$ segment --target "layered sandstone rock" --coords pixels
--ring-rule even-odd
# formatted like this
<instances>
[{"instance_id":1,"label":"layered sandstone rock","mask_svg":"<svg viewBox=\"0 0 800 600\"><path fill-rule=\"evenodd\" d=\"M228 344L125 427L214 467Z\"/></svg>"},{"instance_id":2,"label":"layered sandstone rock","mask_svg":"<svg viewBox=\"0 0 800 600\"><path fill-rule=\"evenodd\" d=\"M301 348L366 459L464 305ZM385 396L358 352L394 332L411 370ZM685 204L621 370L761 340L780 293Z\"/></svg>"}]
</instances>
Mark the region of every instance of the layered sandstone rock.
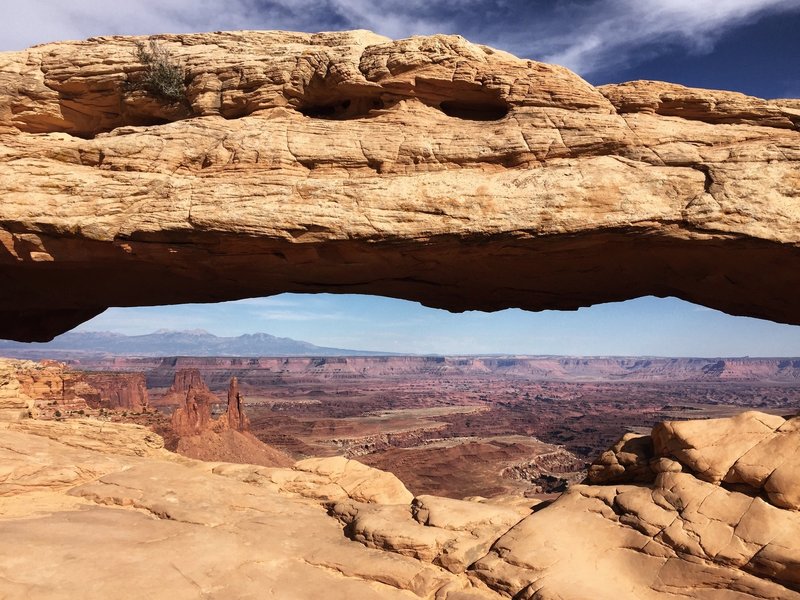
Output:
<instances>
[{"instance_id":1,"label":"layered sandstone rock","mask_svg":"<svg viewBox=\"0 0 800 600\"><path fill-rule=\"evenodd\" d=\"M531 513L530 506L537 502L531 501L528 506L512 507L496 506L432 496L421 496L414 500L411 507L404 505L368 504L347 500L335 504L330 511L345 525L345 533L348 537L369 547L386 550L441 566L452 573L462 573L477 560L485 555L496 540L524 517Z\"/></svg>"},{"instance_id":2,"label":"layered sandstone rock","mask_svg":"<svg viewBox=\"0 0 800 600\"><path fill-rule=\"evenodd\" d=\"M754 469L758 457L764 470L797 461L789 449L798 437L793 420L750 411L735 418L666 423L655 427L652 436L627 435L595 464L593 479L607 484L575 486L550 505L515 504L500 506L420 495L410 503L397 496L368 501L352 496L323 477L299 487L287 484L296 480L291 471L267 471L242 466L217 468L214 472L262 486L276 485L283 490L328 501L331 514L343 523L345 536L367 547L384 550L475 578L503 597L544 600L627 599L676 600L680 598L800 599L800 543L800 511L785 509L784 499L800 490L797 478L775 498L761 490L708 474L727 472L729 480L745 468ZM333 467L337 459L316 459L325 473L342 471Z\"/></svg>"},{"instance_id":3,"label":"layered sandstone rock","mask_svg":"<svg viewBox=\"0 0 800 600\"><path fill-rule=\"evenodd\" d=\"M750 496L705 483L684 472L660 474L654 486L590 486L573 488L550 506L531 515L497 541L490 552L473 566L474 572L492 588L516 598L577 600L596 599L676 600L680 598L764 598L799 599L797 578L799 513L782 510Z\"/></svg>"},{"instance_id":4,"label":"layered sandstone rock","mask_svg":"<svg viewBox=\"0 0 800 600\"><path fill-rule=\"evenodd\" d=\"M114 423L95 419L77 418L64 421L50 421L27 419L8 425L11 430L48 438L73 447L125 455L147 456L164 447L163 439L145 427L123 423Z\"/></svg>"},{"instance_id":5,"label":"layered sandstone rock","mask_svg":"<svg viewBox=\"0 0 800 600\"><path fill-rule=\"evenodd\" d=\"M34 416L36 409L36 401L23 388L23 384L17 374L26 364L31 368L38 367L37 363L2 359L0 363L0 421L14 421Z\"/></svg>"},{"instance_id":6,"label":"layered sandstone rock","mask_svg":"<svg viewBox=\"0 0 800 600\"><path fill-rule=\"evenodd\" d=\"M211 392L199 371L194 369L176 371L173 384L161 399L161 403L178 403L172 415L172 425L176 434L182 437L202 434L207 431L217 431L228 429L239 432L246 432L249 428L249 421L244 411L242 397L239 391L237 377L232 377L229 385L226 412L217 419L212 418L212 408L219 400L215 394Z\"/></svg>"},{"instance_id":7,"label":"layered sandstone rock","mask_svg":"<svg viewBox=\"0 0 800 600\"><path fill-rule=\"evenodd\" d=\"M12 598L196 597L198 593L216 597L423 598L441 600L518 599L558 600L800 599L800 511L784 508L770 497L716 480L710 473L736 472L772 455L764 451L778 438L783 449L800 434L790 424L760 412L729 419L665 424L654 430L654 480L648 484L577 485L551 504L476 502L426 496L414 498L394 476L342 458L312 459L284 468L193 461L165 451L151 432L137 426L79 420L63 422L29 420L0 424L0 596ZM622 466L636 463L624 454L642 456L622 444L613 450ZM693 465L706 465L703 480L692 472ZM725 440L726 449L716 450L714 440Z\"/></svg>"},{"instance_id":8,"label":"layered sandstone rock","mask_svg":"<svg viewBox=\"0 0 800 600\"><path fill-rule=\"evenodd\" d=\"M632 483L636 482L649 483L653 481L655 474L650 464L654 457L652 437L630 433L626 433L612 448L602 454L588 469L587 482L593 484Z\"/></svg>"},{"instance_id":9,"label":"layered sandstone rock","mask_svg":"<svg viewBox=\"0 0 800 600\"><path fill-rule=\"evenodd\" d=\"M149 408L149 400L144 373L81 372L81 378L98 391L96 395L86 394L86 400L91 408L105 408L113 410L140 412Z\"/></svg>"},{"instance_id":10,"label":"layered sandstone rock","mask_svg":"<svg viewBox=\"0 0 800 600\"><path fill-rule=\"evenodd\" d=\"M156 598L196 598L198 593L220 598L269 597L278 598L385 599L439 598L443 600L475 600L500 598L479 583L407 557L366 548L343 537L340 526L317 501L260 481L254 473L244 477L245 470L279 474L278 470L242 465L216 465L187 460L161 450L152 450L147 456L121 455L113 439L121 432L120 424L108 424L104 439L111 445L90 450L20 431L0 429L0 464L11 466L0 469L0 595L6 598L40 597L57 598L139 598L144 594ZM364 480L353 497L408 501L408 497L385 496L385 486ZM327 459L305 466L330 482L342 479L337 459ZM69 560L63 560L63 548L69 548Z\"/></svg>"},{"instance_id":11,"label":"layered sandstone rock","mask_svg":"<svg viewBox=\"0 0 800 600\"><path fill-rule=\"evenodd\" d=\"M43 46L0 55L0 276L0 336L31 340L48 338L111 306L223 300L285 292L357 292L402 297L453 310L506 308L565 309L648 294L676 296L734 313L800 323L792 291L800 284L797 201L800 178L800 112L797 101L766 101L729 92L690 89L652 81L594 88L566 69L523 59L449 35L393 41L362 31L337 33L238 32L159 36L158 41L186 68L186 100L171 105L132 86L145 69L133 56L138 38L112 37Z\"/></svg>"},{"instance_id":12,"label":"layered sandstone rock","mask_svg":"<svg viewBox=\"0 0 800 600\"><path fill-rule=\"evenodd\" d=\"M227 405L226 414L227 426L231 429L242 432L249 430L249 420L247 416L243 411L242 400L238 385L238 381L236 377L232 377L229 386L227 397Z\"/></svg>"},{"instance_id":13,"label":"layered sandstone rock","mask_svg":"<svg viewBox=\"0 0 800 600\"><path fill-rule=\"evenodd\" d=\"M271 479L285 490L321 500L332 501L351 499L359 502L391 505L400 504L409 504L414 497L396 476L342 457L316 458L305 459L295 463L293 472L276 472L270 475Z\"/></svg>"},{"instance_id":14,"label":"layered sandstone rock","mask_svg":"<svg viewBox=\"0 0 800 600\"><path fill-rule=\"evenodd\" d=\"M40 416L50 417L71 411L83 411L89 408L86 398L98 396L100 392L90 385L81 374L70 371L62 364L54 361L33 362L24 360L0 359L0 420L16 419Z\"/></svg>"},{"instance_id":15,"label":"layered sandstone rock","mask_svg":"<svg viewBox=\"0 0 800 600\"><path fill-rule=\"evenodd\" d=\"M687 597L696 598L800 598L800 544L797 537L800 530L800 481L795 474L798 417L790 419L749 411L734 418L662 423L654 428L652 436L626 435L590 468L588 482L602 484L575 486L550 506L528 517L498 540L487 554L473 566L475 573L490 586L516 598L545 599L618 598L657 599ZM580 576L576 578L576 565L580 565Z\"/></svg>"},{"instance_id":16,"label":"layered sandstone rock","mask_svg":"<svg viewBox=\"0 0 800 600\"><path fill-rule=\"evenodd\" d=\"M590 467L587 482L599 484L652 482L659 474L689 471L698 479L719 485L723 484L751 495L763 494L770 503L783 508L800 510L800 473L797 468L800 457L800 416L788 419L755 411L748 411L731 418L661 423L654 428L652 436L626 435Z\"/></svg>"},{"instance_id":17,"label":"layered sandstone rock","mask_svg":"<svg viewBox=\"0 0 800 600\"><path fill-rule=\"evenodd\" d=\"M140 412L149 406L144 376L138 373L101 373L72 371L63 364L53 361L38 362L8 359L0 359L0 420L41 416L52 417L71 412L83 413L90 409L104 409Z\"/></svg>"}]
</instances>

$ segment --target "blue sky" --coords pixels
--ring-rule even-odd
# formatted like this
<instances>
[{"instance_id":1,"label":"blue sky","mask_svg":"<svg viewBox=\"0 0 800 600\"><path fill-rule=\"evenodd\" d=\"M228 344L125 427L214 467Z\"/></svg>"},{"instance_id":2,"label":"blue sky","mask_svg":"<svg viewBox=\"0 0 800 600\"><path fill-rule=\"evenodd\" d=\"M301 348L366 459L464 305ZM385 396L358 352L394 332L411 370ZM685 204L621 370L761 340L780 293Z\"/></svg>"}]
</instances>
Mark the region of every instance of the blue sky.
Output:
<instances>
[{"instance_id":1,"label":"blue sky","mask_svg":"<svg viewBox=\"0 0 800 600\"><path fill-rule=\"evenodd\" d=\"M312 295L285 294L278 296L218 304L112 309L82 326L80 330L111 330L132 334L149 332L160 327L176 329L202 328L218 335L237 335L259 331L308 341L325 346L395 352L453 354L482 353L588 355L725 356L800 356L800 328L750 318L736 317L675 299L641 298L622 303L604 304L572 311L528 312L516 309L490 313L471 311L459 314L423 307L415 303L382 297L322 294Z\"/></svg>"},{"instance_id":2,"label":"blue sky","mask_svg":"<svg viewBox=\"0 0 800 600\"><path fill-rule=\"evenodd\" d=\"M0 50L14 50L44 42L112 34L145 34L233 29L282 29L308 31L366 28L396 38L416 34L453 33L533 59L565 64L594 84L640 79L660 79L694 86L735 90L762 97L800 97L800 0L465 0L291 0L128 0L119 3L106 0L29 0L6 4L0 28ZM84 330L106 330L139 334L162 328L184 329L203 328L222 336L261 331L329 346L420 353L508 353L602 355L740 356L800 356L800 328L727 315L675 299L644 298L567 312L534 313L512 310L490 314L474 312L453 314L394 299L352 296L288 295L212 305L112 309L80 327Z\"/></svg>"}]
</instances>

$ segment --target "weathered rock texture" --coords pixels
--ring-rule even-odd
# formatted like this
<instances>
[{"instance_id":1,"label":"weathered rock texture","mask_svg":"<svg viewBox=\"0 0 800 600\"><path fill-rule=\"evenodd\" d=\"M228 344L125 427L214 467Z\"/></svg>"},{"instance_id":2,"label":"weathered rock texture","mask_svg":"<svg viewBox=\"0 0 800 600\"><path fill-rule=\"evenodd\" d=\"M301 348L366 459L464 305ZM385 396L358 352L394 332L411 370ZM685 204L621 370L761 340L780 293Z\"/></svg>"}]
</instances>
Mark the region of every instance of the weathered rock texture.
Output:
<instances>
[{"instance_id":1,"label":"weathered rock texture","mask_svg":"<svg viewBox=\"0 0 800 600\"><path fill-rule=\"evenodd\" d=\"M800 417L789 419L750 410L732 418L662 423L655 427L651 436L627 434L611 449L603 454L589 469L587 482L600 484L613 483L649 483L655 481L659 473L689 471L698 479L718 485L722 484L753 496L761 495L775 506L800 511L800 435L796 432L800 426Z\"/></svg>"},{"instance_id":2,"label":"weathered rock texture","mask_svg":"<svg viewBox=\"0 0 800 600\"><path fill-rule=\"evenodd\" d=\"M798 498L800 479L793 475L797 465L798 417L787 419L750 411L731 419L663 423L655 427L651 437L627 436L598 462L589 481L612 481L616 484L574 487L548 507L528 517L497 541L489 553L472 566L478 576L493 588L523 599L634 598L645 600L668 598L800 598L800 504ZM579 578L575 575L576 565L582 565Z\"/></svg>"},{"instance_id":3,"label":"weathered rock texture","mask_svg":"<svg viewBox=\"0 0 800 600\"><path fill-rule=\"evenodd\" d=\"M448 35L395 41L358 31L320 34L248 32L160 36L159 40L186 69L187 99L173 106L131 87L145 68L134 59L136 38L114 37L40 46L0 57L0 336L26 340L49 338L102 311L105 307L224 300L286 292L355 292L401 297L448 309L565 309L644 295L675 296L733 313L800 324L800 313L792 291L799 288L800 104L645 81L595 88L564 68L525 60Z\"/></svg>"},{"instance_id":4,"label":"weathered rock texture","mask_svg":"<svg viewBox=\"0 0 800 600\"><path fill-rule=\"evenodd\" d=\"M800 518L797 477L793 477L800 417L786 419L752 411L731 419L664 423L647 436L624 438L597 465L615 484L575 486L551 504L528 501L467 501L429 496L414 497L395 476L343 458L307 459L287 468L193 461L164 450L161 438L142 427L80 418L64 422L29 419L0 421L0 594L4 598L197 598L329 598L471 600L511 598L533 600L756 600L800 600ZM8 405L10 394L1 394L0 407Z\"/></svg>"},{"instance_id":5,"label":"weathered rock texture","mask_svg":"<svg viewBox=\"0 0 800 600\"><path fill-rule=\"evenodd\" d=\"M249 430L250 423L248 417L244 412L241 395L239 390L237 377L232 377L230 383L227 398L227 407L225 417L229 428L237 431L244 432Z\"/></svg>"}]
</instances>

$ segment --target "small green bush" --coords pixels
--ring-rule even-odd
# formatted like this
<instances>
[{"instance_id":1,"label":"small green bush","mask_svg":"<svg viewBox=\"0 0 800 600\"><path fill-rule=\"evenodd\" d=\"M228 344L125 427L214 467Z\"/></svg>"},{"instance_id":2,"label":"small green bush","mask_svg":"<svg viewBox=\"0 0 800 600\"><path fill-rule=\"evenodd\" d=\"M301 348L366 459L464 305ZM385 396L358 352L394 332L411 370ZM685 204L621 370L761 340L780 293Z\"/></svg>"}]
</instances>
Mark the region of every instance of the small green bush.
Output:
<instances>
[{"instance_id":1,"label":"small green bush","mask_svg":"<svg viewBox=\"0 0 800 600\"><path fill-rule=\"evenodd\" d=\"M184 68L171 54L168 50L160 46L157 41L151 39L147 45L142 42L137 42L136 59L146 67L144 74L133 86L137 89L143 89L160 98L171 101L179 101L185 99L186 89L184 82L185 76Z\"/></svg>"}]
</instances>

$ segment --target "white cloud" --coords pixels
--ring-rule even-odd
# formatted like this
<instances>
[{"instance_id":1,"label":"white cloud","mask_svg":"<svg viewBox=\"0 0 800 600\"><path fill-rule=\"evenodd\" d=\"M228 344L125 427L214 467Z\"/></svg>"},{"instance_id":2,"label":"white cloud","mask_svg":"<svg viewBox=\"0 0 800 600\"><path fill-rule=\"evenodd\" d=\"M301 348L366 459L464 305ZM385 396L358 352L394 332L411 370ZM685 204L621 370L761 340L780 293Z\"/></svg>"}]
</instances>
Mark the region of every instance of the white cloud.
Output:
<instances>
[{"instance_id":1,"label":"white cloud","mask_svg":"<svg viewBox=\"0 0 800 600\"><path fill-rule=\"evenodd\" d=\"M26 0L22 2L10 2L3 6L3 18L0 22L0 50L19 50L34 44L71 39L81 39L93 36L118 34L137 35L171 32L176 33L184 32L243 28L259 14L254 0L228 0L224 3L213 0L127 0L123 2L110 2L106 0L80 0L67 2L58 0Z\"/></svg>"},{"instance_id":2,"label":"white cloud","mask_svg":"<svg viewBox=\"0 0 800 600\"><path fill-rule=\"evenodd\" d=\"M234 301L226 304L231 306L258 307L264 308L295 307L303 304L299 300L287 298L285 294L280 296L264 297L252 298Z\"/></svg>"},{"instance_id":3,"label":"white cloud","mask_svg":"<svg viewBox=\"0 0 800 600\"><path fill-rule=\"evenodd\" d=\"M69 2L58 0L28 0L7 4L0 25L0 50L19 50L35 44L103 35L134 35L244 29L277 29L309 31L356 28L368 28L392 37L404 37L415 33L428 34L442 31L443 21L414 17L413 12L424 5L417 0L375 2L368 0L280 0L269 2L254 0L129 0L111 3L107 0L77 0Z\"/></svg>"},{"instance_id":4,"label":"white cloud","mask_svg":"<svg viewBox=\"0 0 800 600\"><path fill-rule=\"evenodd\" d=\"M458 28L447 15L448 2L439 2L440 13L433 18L420 16L421 9L429 7L430 2L417 0L386 0L382 2L373 0L330 0L330 4L338 14L349 20L355 26L369 29L392 38L401 38L413 35L428 35L436 33L452 33ZM476 4L469 0L465 0L462 4Z\"/></svg>"},{"instance_id":5,"label":"white cloud","mask_svg":"<svg viewBox=\"0 0 800 600\"><path fill-rule=\"evenodd\" d=\"M710 50L718 39L729 30L767 15L787 11L800 10L800 0L598 0L575 14L576 24L566 36L549 36L536 42L531 49L542 56L545 61L562 64L582 74L587 74L634 61L643 48L657 53L657 46L680 45L695 51Z\"/></svg>"},{"instance_id":6,"label":"white cloud","mask_svg":"<svg viewBox=\"0 0 800 600\"><path fill-rule=\"evenodd\" d=\"M264 311L253 311L252 317L267 321L361 321L362 319L340 312L324 312L296 310L268 310Z\"/></svg>"}]
</instances>

